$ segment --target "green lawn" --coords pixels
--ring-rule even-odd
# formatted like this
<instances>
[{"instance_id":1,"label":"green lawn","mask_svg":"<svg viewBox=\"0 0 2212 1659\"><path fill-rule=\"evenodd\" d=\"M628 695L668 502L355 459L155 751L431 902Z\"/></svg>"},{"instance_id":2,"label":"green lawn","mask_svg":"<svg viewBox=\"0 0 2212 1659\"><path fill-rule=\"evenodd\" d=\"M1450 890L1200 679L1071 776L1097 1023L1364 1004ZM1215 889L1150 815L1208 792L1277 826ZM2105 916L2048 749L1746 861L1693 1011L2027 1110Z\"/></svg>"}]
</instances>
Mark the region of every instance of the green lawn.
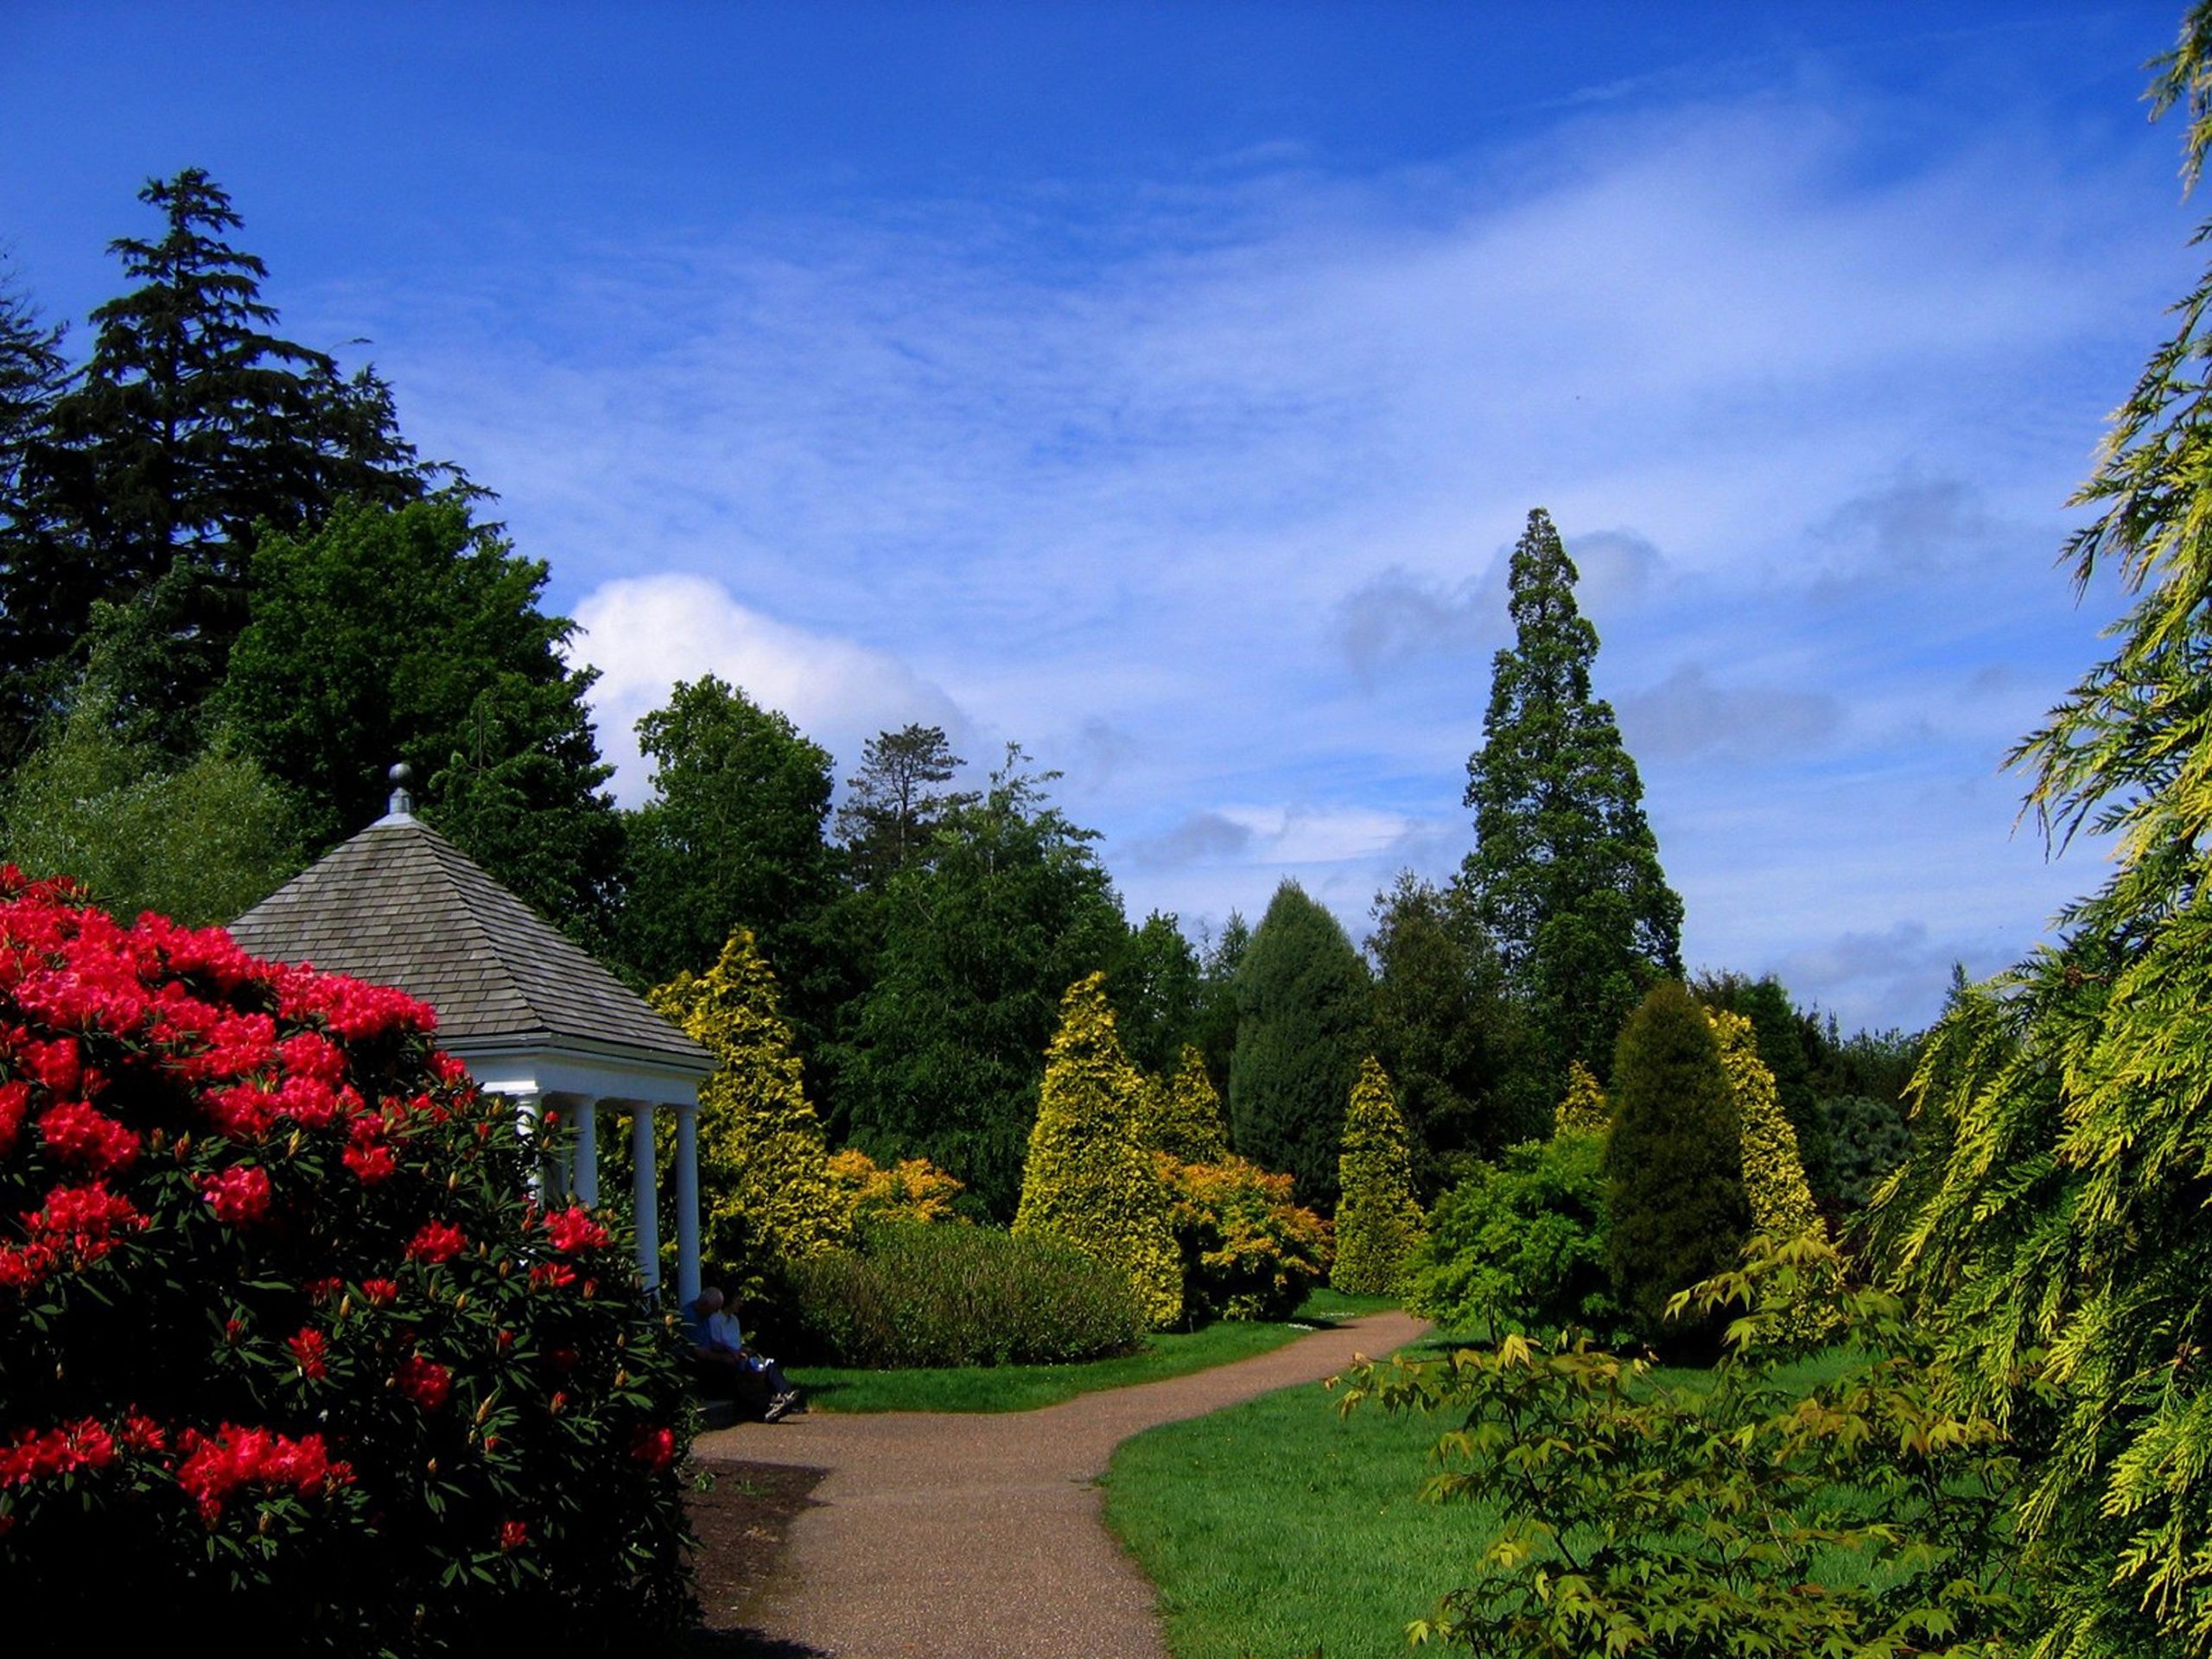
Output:
<instances>
[{"instance_id":1,"label":"green lawn","mask_svg":"<svg viewBox=\"0 0 2212 1659\"><path fill-rule=\"evenodd\" d=\"M1203 1418L1162 1427L1128 1441L1116 1452L1105 1482L1107 1520L1158 1588L1169 1645L1177 1659L1372 1659L1408 1654L1405 1623L1430 1613L1445 1591L1469 1580L1474 1554L1489 1541L1497 1512L1490 1506L1423 1504L1414 1494L1429 1471L1432 1444L1459 1420L1389 1414L1370 1405L1339 1419L1334 1398L1316 1384L1288 1389ZM1793 1383L1836 1374L1847 1357L1833 1351L1790 1369ZM1410 1357L1433 1357L1456 1344L1452 1337L1431 1336L1406 1351ZM1670 1386L1696 1385L1700 1373L1669 1370L1659 1374ZM1855 1561L1831 1563L1835 1578L1855 1576Z\"/></svg>"},{"instance_id":2,"label":"green lawn","mask_svg":"<svg viewBox=\"0 0 2212 1659\"><path fill-rule=\"evenodd\" d=\"M1314 1291L1292 1323L1217 1322L1194 1332L1155 1333L1136 1354L1080 1363L890 1370L802 1366L788 1368L811 1408L832 1412L997 1412L1023 1410L1056 1404L1090 1391L1163 1380L1247 1358L1282 1345L1308 1330L1395 1305L1386 1299L1344 1296L1325 1289Z\"/></svg>"},{"instance_id":3,"label":"green lawn","mask_svg":"<svg viewBox=\"0 0 2212 1659\"><path fill-rule=\"evenodd\" d=\"M1126 1442L1115 1454L1105 1484L1108 1522L1157 1586L1169 1644L1177 1659L1383 1659L1406 1654L1405 1622L1428 1613L1444 1592L1460 1582L1492 1516L1471 1506L1421 1504L1414 1497L1442 1422L1364 1408L1339 1420L1334 1399L1317 1384L1284 1390L1201 1419L1162 1427Z\"/></svg>"}]
</instances>

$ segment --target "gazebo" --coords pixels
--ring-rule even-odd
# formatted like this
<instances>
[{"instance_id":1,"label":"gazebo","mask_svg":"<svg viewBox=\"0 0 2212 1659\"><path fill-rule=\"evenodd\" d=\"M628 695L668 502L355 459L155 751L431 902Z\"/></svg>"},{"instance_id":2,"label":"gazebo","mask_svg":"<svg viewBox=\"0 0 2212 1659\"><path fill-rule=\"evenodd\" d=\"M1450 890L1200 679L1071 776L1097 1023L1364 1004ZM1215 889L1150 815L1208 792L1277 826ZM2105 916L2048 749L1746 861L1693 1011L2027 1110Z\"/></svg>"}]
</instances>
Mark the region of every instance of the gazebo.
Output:
<instances>
[{"instance_id":1,"label":"gazebo","mask_svg":"<svg viewBox=\"0 0 2212 1659\"><path fill-rule=\"evenodd\" d=\"M231 925L230 932L251 953L400 988L436 1009L438 1044L466 1065L480 1088L512 1097L526 1117L556 1110L575 1126L574 1162L565 1179L577 1200L598 1202L597 1137L602 1109L630 1116L639 1271L649 1294L659 1289L659 1236L653 1124L657 1109L675 1113L678 1302L688 1308L701 1291L696 1147L697 1085L717 1065L711 1056L413 813L404 767L396 766L388 812Z\"/></svg>"}]
</instances>

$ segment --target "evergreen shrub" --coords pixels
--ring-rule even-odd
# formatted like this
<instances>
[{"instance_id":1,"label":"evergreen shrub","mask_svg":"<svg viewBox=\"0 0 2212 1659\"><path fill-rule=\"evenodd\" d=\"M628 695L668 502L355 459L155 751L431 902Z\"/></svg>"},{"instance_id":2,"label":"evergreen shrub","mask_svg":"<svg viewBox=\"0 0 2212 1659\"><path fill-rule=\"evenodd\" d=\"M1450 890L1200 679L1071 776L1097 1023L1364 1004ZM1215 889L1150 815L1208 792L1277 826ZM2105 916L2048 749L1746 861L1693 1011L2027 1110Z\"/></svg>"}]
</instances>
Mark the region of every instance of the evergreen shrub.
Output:
<instances>
[{"instance_id":1,"label":"evergreen shrub","mask_svg":"<svg viewBox=\"0 0 2212 1659\"><path fill-rule=\"evenodd\" d=\"M1483 1166L1440 1198L1430 1216L1430 1234L1408 1266L1408 1306L1449 1331L1488 1333L1493 1341L1513 1332L1548 1339L1572 1328L1608 1344L1626 1334L1607 1267L1608 1217L1603 1135L1564 1129L1551 1139L1510 1148L1497 1166Z\"/></svg>"},{"instance_id":2,"label":"evergreen shrub","mask_svg":"<svg viewBox=\"0 0 2212 1659\"><path fill-rule=\"evenodd\" d=\"M1342 1197L1337 1217L1337 1256L1331 1281L1337 1289L1353 1294L1395 1295L1401 1292L1407 1265L1421 1242L1426 1224L1414 1191L1409 1136L1389 1078L1372 1056L1363 1063L1348 1103L1339 1159L1339 1188Z\"/></svg>"},{"instance_id":3,"label":"evergreen shrub","mask_svg":"<svg viewBox=\"0 0 2212 1659\"><path fill-rule=\"evenodd\" d=\"M538 1209L529 1191L545 1148L524 1139L512 1103L480 1094L431 1041L432 1012L399 992L249 958L220 931L190 931L151 914L124 928L61 884L31 885L0 871L0 1593L13 1652L79 1651L124 1618L214 1631L241 1651L411 1654L538 1642L584 1652L687 1616L677 1466L688 1447L678 1337L637 1298L627 1240L583 1208Z\"/></svg>"},{"instance_id":4,"label":"evergreen shrub","mask_svg":"<svg viewBox=\"0 0 2212 1659\"><path fill-rule=\"evenodd\" d=\"M1128 1280L1147 1321L1156 1328L1173 1324L1182 1312L1182 1270L1169 1220L1169 1202L1153 1155L1139 1143L1137 1114L1144 1081L1122 1049L1105 991L1105 975L1096 972L1071 986L1062 1001L1061 1025L1051 1042L1035 1124L1032 1131L1014 1233L1052 1238L1109 1266Z\"/></svg>"},{"instance_id":5,"label":"evergreen shrub","mask_svg":"<svg viewBox=\"0 0 2212 1659\"><path fill-rule=\"evenodd\" d=\"M1041 1363L1084 1360L1133 1351L1145 1324L1131 1285L1118 1271L1053 1239L1012 1235L989 1227L887 1224L871 1230L863 1246L810 1256L795 1269L793 1312L803 1352L825 1363L873 1369Z\"/></svg>"},{"instance_id":6,"label":"evergreen shrub","mask_svg":"<svg viewBox=\"0 0 2212 1659\"><path fill-rule=\"evenodd\" d=\"M1171 1200L1173 1231L1183 1262L1184 1318L1192 1324L1216 1318L1234 1320L1279 1320L1291 1317L1312 1287L1326 1277L1333 1254L1331 1224L1315 1212L1294 1203L1294 1178L1268 1173L1247 1160L1229 1156L1216 1163L1181 1163L1163 1155L1159 1165Z\"/></svg>"}]
</instances>

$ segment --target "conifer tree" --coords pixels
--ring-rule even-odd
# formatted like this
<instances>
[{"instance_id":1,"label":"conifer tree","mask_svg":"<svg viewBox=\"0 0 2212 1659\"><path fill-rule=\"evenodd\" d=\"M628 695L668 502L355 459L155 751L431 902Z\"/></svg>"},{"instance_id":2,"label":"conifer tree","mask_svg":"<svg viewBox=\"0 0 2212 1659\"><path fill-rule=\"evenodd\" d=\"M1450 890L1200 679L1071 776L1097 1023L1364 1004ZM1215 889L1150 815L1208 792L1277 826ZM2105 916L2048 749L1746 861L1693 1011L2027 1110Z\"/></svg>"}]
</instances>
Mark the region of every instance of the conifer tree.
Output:
<instances>
[{"instance_id":1,"label":"conifer tree","mask_svg":"<svg viewBox=\"0 0 2212 1659\"><path fill-rule=\"evenodd\" d=\"M1230 1093L1232 1141L1239 1154L1268 1168L1294 1175L1301 1203L1332 1210L1338 1197L1338 1159L1344 1106L1369 1043L1370 981L1364 964L1336 918L1289 879L1281 884L1238 966L1236 981L1239 1018Z\"/></svg>"},{"instance_id":2,"label":"conifer tree","mask_svg":"<svg viewBox=\"0 0 2212 1659\"><path fill-rule=\"evenodd\" d=\"M851 1204L828 1169L829 1151L821 1123L804 1092L801 1063L781 1013L779 987L748 931L733 932L715 965L704 975L683 974L650 993L650 1004L708 1049L721 1065L699 1090L697 1150L702 1254L722 1268L747 1297L779 1288L793 1263L840 1243L849 1224ZM661 1170L672 1170L673 1126L664 1113L661 1128L671 1142L658 1160Z\"/></svg>"},{"instance_id":3,"label":"conifer tree","mask_svg":"<svg viewBox=\"0 0 2212 1659\"><path fill-rule=\"evenodd\" d=\"M845 849L854 879L865 889L879 889L901 869L923 856L945 815L976 802L976 792L944 790L965 762L952 749L943 728L911 723L898 731L885 731L867 741L860 769L848 780L848 795L835 814L836 836Z\"/></svg>"},{"instance_id":4,"label":"conifer tree","mask_svg":"<svg viewBox=\"0 0 2212 1659\"><path fill-rule=\"evenodd\" d=\"M1695 1338L1700 1333L1666 1324L1664 1306L1673 1294L1735 1265L1750 1220L1740 1170L1738 1118L1717 1039L1703 1011L1680 982L1667 980L1652 988L1623 1027L1616 1050L1611 1091L1613 1125L1604 1152L1612 1227L1607 1250L1618 1294L1641 1337L1651 1344Z\"/></svg>"},{"instance_id":5,"label":"conifer tree","mask_svg":"<svg viewBox=\"0 0 2212 1659\"><path fill-rule=\"evenodd\" d=\"M1556 1109L1554 1133L1603 1134L1611 1127L1611 1110L1605 1093L1593 1073L1579 1060L1569 1063L1567 1088Z\"/></svg>"},{"instance_id":6,"label":"conifer tree","mask_svg":"<svg viewBox=\"0 0 2212 1659\"><path fill-rule=\"evenodd\" d=\"M1331 1281L1336 1289L1352 1294L1395 1295L1402 1291L1408 1265L1425 1237L1424 1218L1414 1191L1410 1140L1389 1077L1371 1055L1363 1060L1344 1116L1339 1160L1340 1198L1337 1216L1337 1253Z\"/></svg>"},{"instance_id":7,"label":"conifer tree","mask_svg":"<svg viewBox=\"0 0 2212 1659\"><path fill-rule=\"evenodd\" d=\"M2110 875L2060 916L2063 938L1986 987L1957 987L1916 1075L1916 1152L1877 1199L1893 1270L1941 1332L1939 1352L1965 1401L2006 1426L2023 1463L2015 1544L2039 1592L2022 1650L2095 1659L2212 1652L2212 1228L2207 1228L2207 1173L2212 1165L2212 849L2204 829L2212 817L2211 588L2211 272L2179 306L2180 331L2158 351L2117 416L2080 501L2096 513L2069 543L2077 587L2108 567L2134 600L2111 633L2118 648L2078 682L2011 758L2032 778L2028 801L2060 844L2084 825L2109 835ZM2212 142L2212 5L2198 0L2152 88L2155 108L2185 107L2184 180L2195 184Z\"/></svg>"},{"instance_id":8,"label":"conifer tree","mask_svg":"<svg viewBox=\"0 0 2212 1659\"><path fill-rule=\"evenodd\" d=\"M1482 745L1469 760L1465 804L1474 809L1477 846L1464 861L1460 879L1532 1009L1542 1073L1537 1099L1557 1100L1570 1062L1580 1059L1603 1079L1622 1020L1656 978L1680 976L1681 900L1667 885L1642 804L1641 783L1608 702L1593 696L1591 673L1599 637L1574 602L1577 573L1547 514L1535 509L1512 556L1509 586L1516 643L1497 653Z\"/></svg>"},{"instance_id":9,"label":"conifer tree","mask_svg":"<svg viewBox=\"0 0 2212 1659\"><path fill-rule=\"evenodd\" d=\"M56 534L49 505L38 499L29 466L34 449L48 441L54 405L67 386L70 376L61 351L62 328L44 322L29 297L17 288L10 271L0 268L0 572L53 568L52 558L41 554ZM71 677L67 664L40 655L56 647L35 609L26 613L0 604L0 767L14 765L47 718L57 711Z\"/></svg>"},{"instance_id":10,"label":"conifer tree","mask_svg":"<svg viewBox=\"0 0 2212 1659\"><path fill-rule=\"evenodd\" d=\"M1230 1156L1223 1107L1206 1068L1203 1053L1194 1046L1185 1045L1178 1069L1168 1077L1147 1078L1141 1102L1137 1138L1144 1147L1184 1163L1217 1164Z\"/></svg>"},{"instance_id":11,"label":"conifer tree","mask_svg":"<svg viewBox=\"0 0 2212 1659\"><path fill-rule=\"evenodd\" d=\"M1050 1045L1036 1120L1031 1134L1014 1232L1051 1236L1126 1274L1150 1325L1160 1328L1177 1319L1182 1310L1181 1262L1171 1227L1169 1198L1150 1154L1138 1143L1136 1116L1142 1081L1122 1049L1102 973L1094 973L1071 987L1061 1002L1061 1023Z\"/></svg>"},{"instance_id":12,"label":"conifer tree","mask_svg":"<svg viewBox=\"0 0 2212 1659\"><path fill-rule=\"evenodd\" d=\"M260 296L267 266L225 238L242 223L226 193L200 168L188 168L139 192L162 221L157 238L123 238L110 245L135 287L92 310L93 349L79 382L53 404L46 440L32 448L28 471L53 533L33 539L0 574L0 612L12 620L0 677L35 676L72 656L97 620L110 683L137 731L180 757L198 745L204 703L223 677L229 647L245 624L249 564L260 524L294 534L308 529L342 498L393 505L422 496L436 468L422 467L393 427L388 389L370 372L346 381L327 355L276 334L277 312Z\"/></svg>"},{"instance_id":13,"label":"conifer tree","mask_svg":"<svg viewBox=\"0 0 2212 1659\"><path fill-rule=\"evenodd\" d=\"M1761 1058L1751 1020L1723 1008L1707 1010L1727 1076L1738 1120L1742 1179L1753 1229L1780 1241L1814 1232L1826 1234L1800 1159L1796 1133L1780 1105L1775 1078Z\"/></svg>"}]
</instances>

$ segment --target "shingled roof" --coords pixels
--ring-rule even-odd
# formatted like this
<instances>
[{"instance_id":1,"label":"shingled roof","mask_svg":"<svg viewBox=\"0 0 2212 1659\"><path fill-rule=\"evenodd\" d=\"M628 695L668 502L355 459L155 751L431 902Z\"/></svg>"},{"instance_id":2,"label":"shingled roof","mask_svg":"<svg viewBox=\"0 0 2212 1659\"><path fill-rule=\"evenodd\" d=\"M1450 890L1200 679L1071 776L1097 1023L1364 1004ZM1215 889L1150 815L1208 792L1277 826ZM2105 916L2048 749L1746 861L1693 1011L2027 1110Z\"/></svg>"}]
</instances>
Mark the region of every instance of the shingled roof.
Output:
<instances>
[{"instance_id":1,"label":"shingled roof","mask_svg":"<svg viewBox=\"0 0 2212 1659\"><path fill-rule=\"evenodd\" d=\"M522 1042L628 1051L702 1074L715 1065L709 1053L425 823L398 810L342 844L232 925L229 931L251 955L299 963L404 989L436 1009L440 1043L452 1048Z\"/></svg>"}]
</instances>

